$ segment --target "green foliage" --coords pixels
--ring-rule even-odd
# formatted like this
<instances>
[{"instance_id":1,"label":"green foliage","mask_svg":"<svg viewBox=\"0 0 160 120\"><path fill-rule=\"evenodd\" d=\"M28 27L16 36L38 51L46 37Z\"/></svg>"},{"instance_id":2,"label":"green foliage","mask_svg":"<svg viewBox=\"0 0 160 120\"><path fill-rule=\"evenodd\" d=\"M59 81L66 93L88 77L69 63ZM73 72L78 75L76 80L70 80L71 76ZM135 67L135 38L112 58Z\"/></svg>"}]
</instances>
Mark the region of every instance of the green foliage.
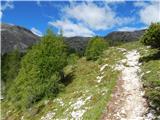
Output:
<instances>
[{"instance_id":1,"label":"green foliage","mask_svg":"<svg viewBox=\"0 0 160 120\"><path fill-rule=\"evenodd\" d=\"M22 56L21 55L18 50L14 50L13 52L7 53L2 56L1 63L2 66L1 67L2 71L1 69L2 80L5 84L6 88L9 86L16 77L19 71L20 65L20 61Z\"/></svg>"},{"instance_id":2,"label":"green foliage","mask_svg":"<svg viewBox=\"0 0 160 120\"><path fill-rule=\"evenodd\" d=\"M160 48L160 23L152 23L147 31L146 31L141 39L141 42L146 45L149 45L153 48Z\"/></svg>"},{"instance_id":3,"label":"green foliage","mask_svg":"<svg viewBox=\"0 0 160 120\"><path fill-rule=\"evenodd\" d=\"M78 61L79 57L77 54L73 53L71 54L70 54L67 60L68 62L68 64L74 64Z\"/></svg>"},{"instance_id":4,"label":"green foliage","mask_svg":"<svg viewBox=\"0 0 160 120\"><path fill-rule=\"evenodd\" d=\"M107 39L106 41L108 42L109 46L118 46L122 45L128 41L120 40L113 40Z\"/></svg>"},{"instance_id":5,"label":"green foliage","mask_svg":"<svg viewBox=\"0 0 160 120\"><path fill-rule=\"evenodd\" d=\"M155 57L157 55L159 55L159 52L156 51L159 51L155 49L152 49L148 50L148 52L144 54L144 53L142 54L146 55L142 57L141 60L143 63L142 69L144 73L147 73L143 75L142 79L144 84L145 92L146 94L145 95L151 103L155 105L153 106L152 106L156 111L160 106L160 101L159 103L160 97L160 88L159 90L160 86L160 59L159 61L160 57L159 56ZM160 114L157 110L157 114L159 114L160 116Z\"/></svg>"},{"instance_id":6,"label":"green foliage","mask_svg":"<svg viewBox=\"0 0 160 120\"><path fill-rule=\"evenodd\" d=\"M62 37L54 35L51 30L48 30L46 35L42 38L41 42L37 45L32 47L32 48L23 58L21 64L21 68L17 77L14 83L11 87L8 92L8 99L12 101L11 102L15 103L16 107L24 108L28 108L29 107L33 104L40 100L44 97L55 97L59 92L63 86L61 82L60 83L61 78L61 74L64 66L67 64L67 60L66 47L63 41Z\"/></svg>"},{"instance_id":7,"label":"green foliage","mask_svg":"<svg viewBox=\"0 0 160 120\"><path fill-rule=\"evenodd\" d=\"M90 41L89 40L85 53L85 57L86 55L87 60L97 60L102 53L108 46L107 42L101 38L97 37L92 38Z\"/></svg>"}]
</instances>

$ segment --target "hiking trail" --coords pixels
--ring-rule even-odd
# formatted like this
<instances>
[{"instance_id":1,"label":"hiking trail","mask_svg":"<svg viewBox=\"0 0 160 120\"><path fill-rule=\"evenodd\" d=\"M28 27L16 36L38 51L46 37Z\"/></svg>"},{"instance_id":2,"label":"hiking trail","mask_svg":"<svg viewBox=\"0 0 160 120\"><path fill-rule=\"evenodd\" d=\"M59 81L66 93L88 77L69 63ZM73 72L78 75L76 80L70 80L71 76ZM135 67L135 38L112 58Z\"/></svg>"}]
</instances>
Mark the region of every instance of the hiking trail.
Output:
<instances>
[{"instance_id":1,"label":"hiking trail","mask_svg":"<svg viewBox=\"0 0 160 120\"><path fill-rule=\"evenodd\" d=\"M152 115L149 116L145 115L147 113L148 109L147 101L146 100L143 96L144 96L143 85L142 85L140 72L141 72L139 60L140 56L139 52L136 50L132 50L127 52L126 50L122 50L124 51L125 59L120 60L116 65L115 68L115 70L117 70L121 72L121 77L120 75L118 82L117 80L117 85L115 90L113 93L112 98L108 105L105 113L102 118L104 120L146 120L150 120L152 119Z\"/></svg>"}]
</instances>

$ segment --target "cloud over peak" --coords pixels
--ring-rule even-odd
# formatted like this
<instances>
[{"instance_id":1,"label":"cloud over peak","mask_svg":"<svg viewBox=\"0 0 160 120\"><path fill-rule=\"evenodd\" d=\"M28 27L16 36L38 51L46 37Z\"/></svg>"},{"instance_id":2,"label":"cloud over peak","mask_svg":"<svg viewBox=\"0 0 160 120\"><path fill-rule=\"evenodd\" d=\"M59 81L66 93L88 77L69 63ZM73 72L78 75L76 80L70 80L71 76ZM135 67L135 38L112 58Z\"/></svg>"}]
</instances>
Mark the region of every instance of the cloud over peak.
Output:
<instances>
[{"instance_id":1,"label":"cloud over peak","mask_svg":"<svg viewBox=\"0 0 160 120\"><path fill-rule=\"evenodd\" d=\"M67 7L62 8L61 13L63 17L59 20L54 21L50 21L49 24L59 29L62 29L64 34L64 36L75 36L79 35L84 36L91 36L95 35L94 31L105 30L109 29L117 25L118 26L119 26L130 23L130 22L134 21L134 18L130 17L118 17L118 16L115 11L113 11L109 5L103 2L101 5L99 5L93 2L83 2L81 3L71 3L70 6L65 6ZM79 31L76 31L77 30Z\"/></svg>"},{"instance_id":2,"label":"cloud over peak","mask_svg":"<svg viewBox=\"0 0 160 120\"><path fill-rule=\"evenodd\" d=\"M55 22L49 22L49 24L58 28L63 31L63 36L69 37L78 36L90 37L95 35L94 32L93 32L89 29L83 25L79 23L77 24L74 23L66 19L67 20L58 20Z\"/></svg>"},{"instance_id":3,"label":"cloud over peak","mask_svg":"<svg viewBox=\"0 0 160 120\"><path fill-rule=\"evenodd\" d=\"M93 29L98 30L102 29L102 30L112 26L115 22L114 17L115 17L115 13L108 7L100 7L95 4L91 3L81 3L83 4L79 4L69 7L68 7L64 9L65 13L66 14L68 18L72 18L77 20L78 21L82 22L87 26Z\"/></svg>"},{"instance_id":4,"label":"cloud over peak","mask_svg":"<svg viewBox=\"0 0 160 120\"><path fill-rule=\"evenodd\" d=\"M36 36L37 35L41 37L42 36L42 32L41 32L37 29L33 27L32 29L31 27L32 34L33 32Z\"/></svg>"}]
</instances>

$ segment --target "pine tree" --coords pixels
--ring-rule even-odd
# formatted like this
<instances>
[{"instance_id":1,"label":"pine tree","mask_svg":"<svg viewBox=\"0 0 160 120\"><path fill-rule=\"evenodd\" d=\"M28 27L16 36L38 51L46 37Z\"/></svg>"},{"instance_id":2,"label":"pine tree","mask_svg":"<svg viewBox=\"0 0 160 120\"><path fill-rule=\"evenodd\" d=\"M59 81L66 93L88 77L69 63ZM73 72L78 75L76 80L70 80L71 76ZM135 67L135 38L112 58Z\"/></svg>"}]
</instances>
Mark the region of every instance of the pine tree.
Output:
<instances>
[{"instance_id":1,"label":"pine tree","mask_svg":"<svg viewBox=\"0 0 160 120\"><path fill-rule=\"evenodd\" d=\"M62 37L60 37L56 35L49 29L46 34L38 45L32 47L32 48L23 58L21 64L21 68L17 77L13 84L8 91L8 100L15 104L16 107L24 108L24 109L29 107L33 104L40 100L44 97L54 97L60 92L63 87L63 85L61 82L61 73L63 70L63 68L67 63L66 45L64 43Z\"/></svg>"}]
</instances>

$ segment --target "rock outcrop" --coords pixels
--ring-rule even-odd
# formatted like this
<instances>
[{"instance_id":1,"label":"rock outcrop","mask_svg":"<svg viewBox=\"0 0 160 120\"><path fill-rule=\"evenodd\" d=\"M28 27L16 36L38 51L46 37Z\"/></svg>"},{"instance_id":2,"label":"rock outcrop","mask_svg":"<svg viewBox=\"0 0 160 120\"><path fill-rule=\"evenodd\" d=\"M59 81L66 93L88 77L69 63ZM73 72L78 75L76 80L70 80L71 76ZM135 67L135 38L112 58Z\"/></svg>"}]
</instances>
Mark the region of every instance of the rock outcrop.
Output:
<instances>
[{"instance_id":1,"label":"rock outcrop","mask_svg":"<svg viewBox=\"0 0 160 120\"><path fill-rule=\"evenodd\" d=\"M25 52L27 48L38 42L39 42L40 38L34 34L29 30L25 28L18 26L7 24L3 24L2 22L1 27L1 53L2 55L9 52L15 50L13 49L17 49L21 52Z\"/></svg>"}]
</instances>

